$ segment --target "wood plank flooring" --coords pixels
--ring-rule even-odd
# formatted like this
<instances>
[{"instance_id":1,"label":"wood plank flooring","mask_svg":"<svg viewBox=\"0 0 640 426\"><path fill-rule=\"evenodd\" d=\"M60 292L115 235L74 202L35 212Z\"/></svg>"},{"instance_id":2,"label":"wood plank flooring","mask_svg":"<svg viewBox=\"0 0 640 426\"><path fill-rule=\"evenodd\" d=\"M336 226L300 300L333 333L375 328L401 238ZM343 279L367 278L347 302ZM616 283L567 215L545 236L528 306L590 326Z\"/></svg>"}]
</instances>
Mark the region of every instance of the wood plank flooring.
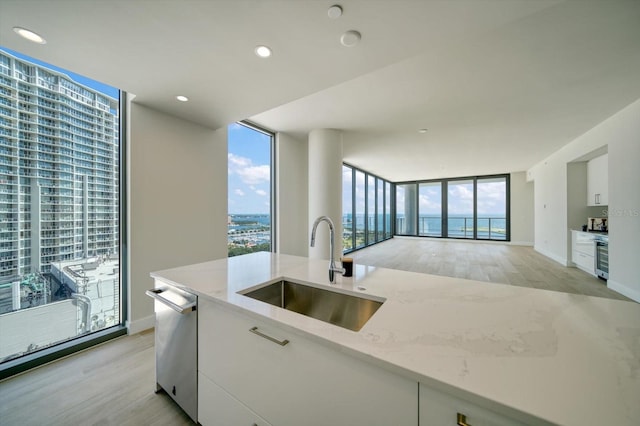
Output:
<instances>
[{"instance_id":1,"label":"wood plank flooring","mask_svg":"<svg viewBox=\"0 0 640 426\"><path fill-rule=\"evenodd\" d=\"M606 282L592 276L577 268L565 267L535 251L532 247L510 245L501 243L457 241L422 238L395 238L349 254L356 263L380 267L505 284L622 300L631 300L606 287Z\"/></svg>"},{"instance_id":2,"label":"wood plank flooring","mask_svg":"<svg viewBox=\"0 0 640 426\"><path fill-rule=\"evenodd\" d=\"M154 334L152 330L135 335L121 337L87 350L0 382L0 424L4 426L28 426L125 425L135 426L142 425L194 425L189 418L165 392L155 393L155 369Z\"/></svg>"}]
</instances>

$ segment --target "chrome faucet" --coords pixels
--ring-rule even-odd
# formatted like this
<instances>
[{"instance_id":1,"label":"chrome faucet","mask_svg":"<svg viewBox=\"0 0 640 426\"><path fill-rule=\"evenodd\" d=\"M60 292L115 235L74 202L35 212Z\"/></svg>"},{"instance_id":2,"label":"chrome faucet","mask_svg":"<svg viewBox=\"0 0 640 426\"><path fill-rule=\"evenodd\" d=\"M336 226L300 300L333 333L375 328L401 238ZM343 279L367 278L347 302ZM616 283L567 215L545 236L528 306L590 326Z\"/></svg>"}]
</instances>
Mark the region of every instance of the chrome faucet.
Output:
<instances>
[{"instance_id":1,"label":"chrome faucet","mask_svg":"<svg viewBox=\"0 0 640 426\"><path fill-rule=\"evenodd\" d=\"M335 236L334 225L332 221L329 217L325 216L319 216L315 221L313 225L311 236L310 246L313 247L315 246L316 231L319 223L324 221L328 224L330 233L330 254L329 275L329 279L330 283L335 283L335 272L338 272L342 274L345 272L343 268L338 268L335 266L334 253L334 242Z\"/></svg>"}]
</instances>

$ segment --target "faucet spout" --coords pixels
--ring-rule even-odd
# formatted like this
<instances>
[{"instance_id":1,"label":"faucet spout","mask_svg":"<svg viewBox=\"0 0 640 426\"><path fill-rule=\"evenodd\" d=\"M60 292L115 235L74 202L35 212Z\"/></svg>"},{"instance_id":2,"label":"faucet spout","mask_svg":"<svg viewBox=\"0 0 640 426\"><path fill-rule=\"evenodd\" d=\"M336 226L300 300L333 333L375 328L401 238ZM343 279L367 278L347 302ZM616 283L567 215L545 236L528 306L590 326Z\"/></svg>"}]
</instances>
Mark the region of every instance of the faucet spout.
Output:
<instances>
[{"instance_id":1,"label":"faucet spout","mask_svg":"<svg viewBox=\"0 0 640 426\"><path fill-rule=\"evenodd\" d=\"M332 220L327 216L319 216L314 222L312 229L310 245L311 247L315 246L316 233L318 225L322 222L326 222L329 228L330 236L330 252L329 275L329 279L330 283L335 283L335 272L338 272L344 274L344 268L337 268L335 265L334 253L335 235L335 228Z\"/></svg>"}]
</instances>

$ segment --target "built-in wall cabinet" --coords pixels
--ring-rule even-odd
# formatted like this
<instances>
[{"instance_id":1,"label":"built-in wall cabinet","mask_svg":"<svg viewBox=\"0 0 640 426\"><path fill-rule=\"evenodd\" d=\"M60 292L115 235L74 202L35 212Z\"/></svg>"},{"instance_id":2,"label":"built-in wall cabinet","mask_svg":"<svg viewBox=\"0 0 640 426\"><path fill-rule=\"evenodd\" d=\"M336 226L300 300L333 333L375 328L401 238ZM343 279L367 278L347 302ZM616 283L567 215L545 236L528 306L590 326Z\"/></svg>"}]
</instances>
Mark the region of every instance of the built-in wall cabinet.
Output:
<instances>
[{"instance_id":1,"label":"built-in wall cabinet","mask_svg":"<svg viewBox=\"0 0 640 426\"><path fill-rule=\"evenodd\" d=\"M588 202L588 206L604 206L608 205L608 153L588 161L587 168L588 182L587 180Z\"/></svg>"}]
</instances>

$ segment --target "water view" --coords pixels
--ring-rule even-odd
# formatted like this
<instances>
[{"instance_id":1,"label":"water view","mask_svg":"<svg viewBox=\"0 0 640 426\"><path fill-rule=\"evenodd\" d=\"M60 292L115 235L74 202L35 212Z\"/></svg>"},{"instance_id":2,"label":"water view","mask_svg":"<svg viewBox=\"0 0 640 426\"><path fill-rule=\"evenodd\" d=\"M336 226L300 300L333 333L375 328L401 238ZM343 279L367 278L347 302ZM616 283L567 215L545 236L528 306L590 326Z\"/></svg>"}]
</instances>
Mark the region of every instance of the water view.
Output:
<instances>
[{"instance_id":1,"label":"water view","mask_svg":"<svg viewBox=\"0 0 640 426\"><path fill-rule=\"evenodd\" d=\"M421 215L418 219L418 235L428 236L445 236L453 238L473 238L474 228L474 222L472 213L467 215L449 215L447 219L448 221L448 228L443 235L442 224L442 217L434 215ZM485 216L477 216L477 239L483 239L506 240L506 217L498 215ZM396 219L396 232L401 235L405 234L413 234L414 232L407 228L406 218L402 215L398 215Z\"/></svg>"},{"instance_id":2,"label":"water view","mask_svg":"<svg viewBox=\"0 0 640 426\"><path fill-rule=\"evenodd\" d=\"M442 216L436 215L421 215L418 219L417 235L439 237L445 236L453 238L473 238L474 230L473 214L467 215L448 215L448 232L443 235L442 222ZM355 247L365 246L367 237L371 241L379 241L391 235L390 222L385 223L381 214L378 219L378 232L375 231L375 218L370 216L367 222L364 215L357 215L355 226ZM477 239L506 240L507 233L506 228L506 218L502 215L497 214L493 215L480 215L477 219ZM343 231L343 246L345 250L350 250L353 246L352 230L353 226L353 218L351 214L344 214L342 219ZM396 235L416 235L415 225L407 227L407 218L402 214L398 214L396 218ZM368 235L365 229L366 221L369 230Z\"/></svg>"},{"instance_id":3,"label":"water view","mask_svg":"<svg viewBox=\"0 0 640 426\"><path fill-rule=\"evenodd\" d=\"M230 257L260 251L271 251L271 219L269 214L228 214L228 251Z\"/></svg>"}]
</instances>

